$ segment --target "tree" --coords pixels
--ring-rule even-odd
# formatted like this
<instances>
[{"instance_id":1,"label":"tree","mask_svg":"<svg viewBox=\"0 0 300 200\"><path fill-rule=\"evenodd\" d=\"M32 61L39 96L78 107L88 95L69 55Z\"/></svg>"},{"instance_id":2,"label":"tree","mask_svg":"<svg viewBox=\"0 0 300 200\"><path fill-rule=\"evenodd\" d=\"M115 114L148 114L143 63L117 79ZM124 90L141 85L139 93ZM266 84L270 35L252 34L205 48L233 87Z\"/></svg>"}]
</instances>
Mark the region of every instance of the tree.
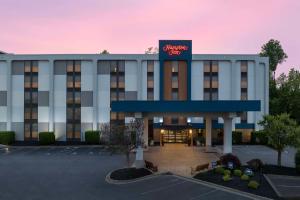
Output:
<instances>
[{"instance_id":1,"label":"tree","mask_svg":"<svg viewBox=\"0 0 300 200\"><path fill-rule=\"evenodd\" d=\"M269 63L270 71L273 75L273 79L275 79L275 72L278 64L280 64L284 62L288 57L286 53L284 51L279 41L277 40L271 39L265 44L261 47L261 49L260 56L264 56L269 57Z\"/></svg>"},{"instance_id":2,"label":"tree","mask_svg":"<svg viewBox=\"0 0 300 200\"><path fill-rule=\"evenodd\" d=\"M101 53L100 51L100 54L110 54L108 50L104 49Z\"/></svg>"},{"instance_id":3,"label":"tree","mask_svg":"<svg viewBox=\"0 0 300 200\"><path fill-rule=\"evenodd\" d=\"M145 54L157 54L158 52L158 48L156 47L149 47L145 50Z\"/></svg>"},{"instance_id":4,"label":"tree","mask_svg":"<svg viewBox=\"0 0 300 200\"><path fill-rule=\"evenodd\" d=\"M300 99L300 72L294 69L291 69L288 75L282 74L275 80L277 81L270 81L270 114L275 115L283 113L289 113L291 118L295 119L300 125L300 103L299 105Z\"/></svg>"},{"instance_id":5,"label":"tree","mask_svg":"<svg viewBox=\"0 0 300 200\"><path fill-rule=\"evenodd\" d=\"M277 162L278 165L281 166L281 155L284 148L291 145L292 146L298 146L297 142L299 138L299 129L297 125L296 121L290 118L289 114L285 113L278 115L268 115L264 116L263 120L258 123L264 127L264 131L268 139L268 144L272 146L277 152L278 153Z\"/></svg>"}]
</instances>

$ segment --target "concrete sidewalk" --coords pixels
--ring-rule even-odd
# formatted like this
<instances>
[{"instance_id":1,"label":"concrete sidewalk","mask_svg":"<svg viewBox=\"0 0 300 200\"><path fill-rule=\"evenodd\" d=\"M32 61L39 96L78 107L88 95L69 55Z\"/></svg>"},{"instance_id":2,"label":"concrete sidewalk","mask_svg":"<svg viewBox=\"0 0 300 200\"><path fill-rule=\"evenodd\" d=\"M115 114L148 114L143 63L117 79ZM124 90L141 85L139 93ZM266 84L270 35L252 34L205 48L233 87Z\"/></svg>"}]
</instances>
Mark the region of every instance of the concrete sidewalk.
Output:
<instances>
[{"instance_id":1,"label":"concrete sidewalk","mask_svg":"<svg viewBox=\"0 0 300 200\"><path fill-rule=\"evenodd\" d=\"M172 173L188 177L191 177L191 167L195 167L195 166L215 161L219 159L219 154L215 153L205 153L205 147L191 147L184 144L166 144L161 147L157 146L153 147L149 147L148 151L144 153L145 160L148 160L154 163L154 165L157 165L159 172L172 172Z\"/></svg>"}]
</instances>

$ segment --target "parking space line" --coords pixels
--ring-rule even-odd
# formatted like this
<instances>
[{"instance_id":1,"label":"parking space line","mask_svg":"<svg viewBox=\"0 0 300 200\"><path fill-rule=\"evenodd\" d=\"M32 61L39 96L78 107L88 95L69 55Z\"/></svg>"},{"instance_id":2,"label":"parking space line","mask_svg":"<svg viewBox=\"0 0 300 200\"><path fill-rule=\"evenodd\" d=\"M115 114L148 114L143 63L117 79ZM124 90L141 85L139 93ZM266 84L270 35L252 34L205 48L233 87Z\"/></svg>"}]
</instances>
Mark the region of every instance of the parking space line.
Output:
<instances>
[{"instance_id":1,"label":"parking space line","mask_svg":"<svg viewBox=\"0 0 300 200\"><path fill-rule=\"evenodd\" d=\"M168 185L168 186L156 188L156 189L151 190L141 193L141 195L146 195L147 194L156 192L168 189L175 186L188 182L186 181L181 181L181 182Z\"/></svg>"},{"instance_id":2,"label":"parking space line","mask_svg":"<svg viewBox=\"0 0 300 200\"><path fill-rule=\"evenodd\" d=\"M199 199L197 198L203 197L209 195L209 194L219 190L215 189L213 189L209 191L201 194L197 196L190 198L190 200Z\"/></svg>"}]
</instances>

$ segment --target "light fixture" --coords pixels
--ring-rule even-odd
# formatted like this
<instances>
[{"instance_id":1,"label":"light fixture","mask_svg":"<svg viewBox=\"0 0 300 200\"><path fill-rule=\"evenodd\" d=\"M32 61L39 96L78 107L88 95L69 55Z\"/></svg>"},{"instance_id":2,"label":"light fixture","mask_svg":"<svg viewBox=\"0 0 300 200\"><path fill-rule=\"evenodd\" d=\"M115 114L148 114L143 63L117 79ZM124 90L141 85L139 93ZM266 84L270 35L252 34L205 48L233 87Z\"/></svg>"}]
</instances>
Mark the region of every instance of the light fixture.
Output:
<instances>
[{"instance_id":1,"label":"light fixture","mask_svg":"<svg viewBox=\"0 0 300 200\"><path fill-rule=\"evenodd\" d=\"M189 133L192 134L192 129L189 129Z\"/></svg>"},{"instance_id":2,"label":"light fixture","mask_svg":"<svg viewBox=\"0 0 300 200\"><path fill-rule=\"evenodd\" d=\"M191 118L187 118L187 123L191 123Z\"/></svg>"},{"instance_id":3,"label":"light fixture","mask_svg":"<svg viewBox=\"0 0 300 200\"><path fill-rule=\"evenodd\" d=\"M163 134L164 133L164 129L161 129L161 133Z\"/></svg>"},{"instance_id":4,"label":"light fixture","mask_svg":"<svg viewBox=\"0 0 300 200\"><path fill-rule=\"evenodd\" d=\"M163 118L160 118L159 121L159 123L163 123Z\"/></svg>"}]
</instances>

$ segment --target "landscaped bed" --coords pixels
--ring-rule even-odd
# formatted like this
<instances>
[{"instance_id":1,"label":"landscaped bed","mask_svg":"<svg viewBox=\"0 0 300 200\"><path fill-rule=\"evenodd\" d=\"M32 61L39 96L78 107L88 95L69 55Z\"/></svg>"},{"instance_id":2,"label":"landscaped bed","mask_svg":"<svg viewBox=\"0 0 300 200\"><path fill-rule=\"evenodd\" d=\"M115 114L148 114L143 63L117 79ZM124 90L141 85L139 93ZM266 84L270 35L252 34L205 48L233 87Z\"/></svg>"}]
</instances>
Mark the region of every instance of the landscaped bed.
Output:
<instances>
[{"instance_id":1,"label":"landscaped bed","mask_svg":"<svg viewBox=\"0 0 300 200\"><path fill-rule=\"evenodd\" d=\"M147 169L143 168L122 168L124 169L119 169L115 171L114 171L110 174L110 178L114 180L131 180L139 178L150 175L153 173Z\"/></svg>"},{"instance_id":2,"label":"landscaped bed","mask_svg":"<svg viewBox=\"0 0 300 200\"><path fill-rule=\"evenodd\" d=\"M215 170L210 170L196 175L195 174L194 178L205 181L210 182L227 187L228 187L239 190L257 195L266 197L274 199L278 199L278 197L275 192L264 177L264 176L259 174L258 172L253 174L255 175L249 179L254 180L261 185L256 189L252 189L248 187L248 185L249 181L243 180L241 180L241 177L232 175L231 180L227 181L222 180L223 176L223 175L220 174L215 172ZM242 172L243 170L246 167L242 167Z\"/></svg>"}]
</instances>

